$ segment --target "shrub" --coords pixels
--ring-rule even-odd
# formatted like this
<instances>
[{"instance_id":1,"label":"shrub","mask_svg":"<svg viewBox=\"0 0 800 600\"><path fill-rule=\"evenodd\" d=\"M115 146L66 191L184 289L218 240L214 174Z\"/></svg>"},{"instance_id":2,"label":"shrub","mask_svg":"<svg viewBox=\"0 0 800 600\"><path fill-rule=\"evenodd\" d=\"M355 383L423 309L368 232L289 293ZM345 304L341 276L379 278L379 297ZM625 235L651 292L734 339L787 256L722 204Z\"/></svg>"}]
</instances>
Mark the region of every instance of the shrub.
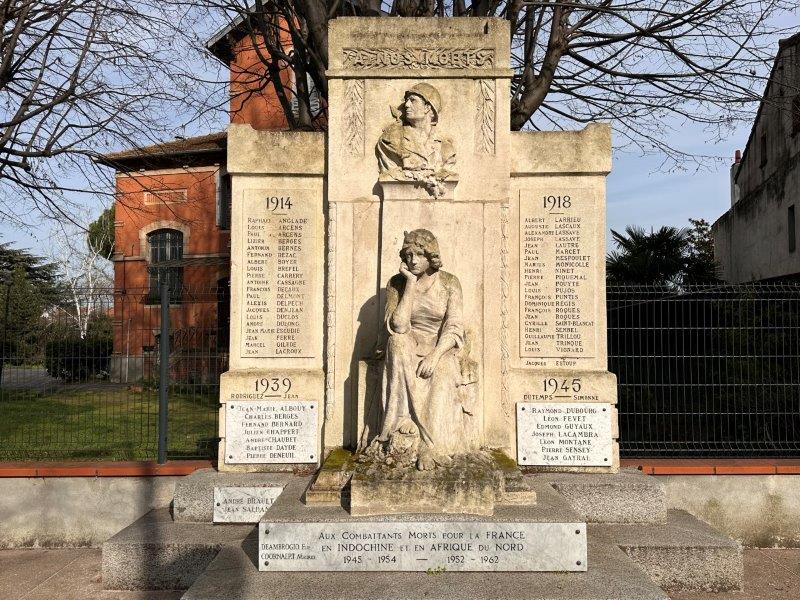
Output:
<instances>
[{"instance_id":1,"label":"shrub","mask_svg":"<svg viewBox=\"0 0 800 600\"><path fill-rule=\"evenodd\" d=\"M108 371L113 344L111 339L107 337L93 337L82 338L70 338L50 341L46 344L45 353L45 366L50 376L70 381L83 381L103 374Z\"/></svg>"}]
</instances>

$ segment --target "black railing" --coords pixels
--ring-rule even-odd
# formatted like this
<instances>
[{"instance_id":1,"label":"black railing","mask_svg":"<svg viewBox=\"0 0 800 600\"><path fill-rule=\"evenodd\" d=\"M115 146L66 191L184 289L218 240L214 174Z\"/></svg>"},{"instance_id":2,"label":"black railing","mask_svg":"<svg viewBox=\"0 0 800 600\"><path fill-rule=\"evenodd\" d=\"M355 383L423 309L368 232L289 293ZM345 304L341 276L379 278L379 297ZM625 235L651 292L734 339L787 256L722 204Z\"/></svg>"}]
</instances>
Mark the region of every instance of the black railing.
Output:
<instances>
[{"instance_id":1,"label":"black railing","mask_svg":"<svg viewBox=\"0 0 800 600\"><path fill-rule=\"evenodd\" d=\"M22 309L13 299L20 290L9 288L8 319L0 312L3 340L0 365L0 460L154 460L158 457L159 393L162 372L166 374L168 413L166 459L207 458L215 456L218 439L218 413L219 375L228 369L228 288L180 289L180 303L175 302L173 293L169 305L169 354L163 371L160 349L161 304L150 305L150 289L68 291L27 319L15 318Z\"/></svg>"},{"instance_id":2,"label":"black railing","mask_svg":"<svg viewBox=\"0 0 800 600\"><path fill-rule=\"evenodd\" d=\"M800 284L676 287L608 287L609 369L618 376L621 454L626 457L800 457ZM0 293L0 460L156 460L158 448L160 365L160 305L148 304L149 289L84 291L32 308L26 291L5 286ZM228 368L229 297L227 287L181 290L180 303L169 304L170 328L166 393L168 403L167 458L210 458L217 455L219 375Z\"/></svg>"},{"instance_id":3,"label":"black railing","mask_svg":"<svg viewBox=\"0 0 800 600\"><path fill-rule=\"evenodd\" d=\"M618 377L621 454L626 457L800 457L800 284L779 284L713 285L677 288L655 287L610 287L607 294L609 367Z\"/></svg>"}]
</instances>

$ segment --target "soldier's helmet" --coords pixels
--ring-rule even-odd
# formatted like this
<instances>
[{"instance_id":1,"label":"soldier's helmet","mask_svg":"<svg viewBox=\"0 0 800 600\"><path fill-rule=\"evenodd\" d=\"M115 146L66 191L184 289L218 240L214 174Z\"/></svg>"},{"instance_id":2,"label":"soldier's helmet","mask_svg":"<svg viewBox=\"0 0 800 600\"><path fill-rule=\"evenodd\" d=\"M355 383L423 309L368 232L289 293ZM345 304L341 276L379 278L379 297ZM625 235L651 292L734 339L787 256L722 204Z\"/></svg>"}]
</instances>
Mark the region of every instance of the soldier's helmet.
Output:
<instances>
[{"instance_id":1,"label":"soldier's helmet","mask_svg":"<svg viewBox=\"0 0 800 600\"><path fill-rule=\"evenodd\" d=\"M438 122L438 115L440 111L442 102L440 94L435 87L427 83L419 83L406 90L405 95L406 99L411 94L417 95L423 98L434 110L434 116L433 121L434 123Z\"/></svg>"}]
</instances>

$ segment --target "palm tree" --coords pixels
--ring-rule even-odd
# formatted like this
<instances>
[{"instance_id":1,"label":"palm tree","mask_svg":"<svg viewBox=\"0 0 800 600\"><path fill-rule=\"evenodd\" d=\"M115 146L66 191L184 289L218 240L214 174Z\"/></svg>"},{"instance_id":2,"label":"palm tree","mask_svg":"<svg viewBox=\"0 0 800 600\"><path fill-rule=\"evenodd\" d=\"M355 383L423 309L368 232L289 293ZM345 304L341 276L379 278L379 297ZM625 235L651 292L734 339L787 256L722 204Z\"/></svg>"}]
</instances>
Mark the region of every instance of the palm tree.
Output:
<instances>
[{"instance_id":1,"label":"palm tree","mask_svg":"<svg viewBox=\"0 0 800 600\"><path fill-rule=\"evenodd\" d=\"M612 235L617 248L609 253L606 260L608 282L616 284L638 284L679 285L685 276L690 243L689 229L663 226L656 231L646 232L643 228L636 226L626 226L624 234L611 230Z\"/></svg>"}]
</instances>

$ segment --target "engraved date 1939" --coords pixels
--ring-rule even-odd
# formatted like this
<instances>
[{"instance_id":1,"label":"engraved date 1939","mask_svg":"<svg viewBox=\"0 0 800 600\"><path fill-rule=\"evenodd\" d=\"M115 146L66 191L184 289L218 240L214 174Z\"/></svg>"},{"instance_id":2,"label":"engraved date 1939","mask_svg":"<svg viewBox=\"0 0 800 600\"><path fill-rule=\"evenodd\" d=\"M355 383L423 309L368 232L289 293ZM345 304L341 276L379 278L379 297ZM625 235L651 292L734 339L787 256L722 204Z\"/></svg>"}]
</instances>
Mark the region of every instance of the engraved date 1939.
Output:
<instances>
[{"instance_id":1,"label":"engraved date 1939","mask_svg":"<svg viewBox=\"0 0 800 600\"><path fill-rule=\"evenodd\" d=\"M265 377L254 380L255 392L260 393L272 392L275 393L287 393L291 390L292 382L289 377L280 378L278 377Z\"/></svg>"}]
</instances>

